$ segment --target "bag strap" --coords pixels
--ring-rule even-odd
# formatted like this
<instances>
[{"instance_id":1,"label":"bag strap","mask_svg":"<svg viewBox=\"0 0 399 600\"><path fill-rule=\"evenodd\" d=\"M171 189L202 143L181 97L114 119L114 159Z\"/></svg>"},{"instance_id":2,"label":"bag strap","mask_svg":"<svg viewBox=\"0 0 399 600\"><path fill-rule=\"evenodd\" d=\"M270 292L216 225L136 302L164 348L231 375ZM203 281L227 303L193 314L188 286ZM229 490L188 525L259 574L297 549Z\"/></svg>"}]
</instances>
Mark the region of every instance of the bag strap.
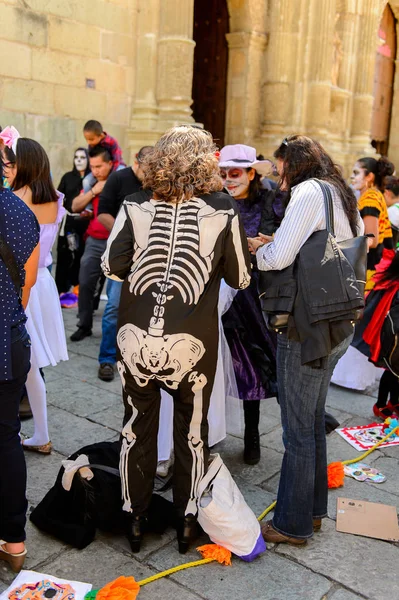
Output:
<instances>
[{"instance_id":1,"label":"bag strap","mask_svg":"<svg viewBox=\"0 0 399 600\"><path fill-rule=\"evenodd\" d=\"M205 490L216 476L220 469L224 465L223 461L221 457L218 453L209 455L212 461L208 468L208 470L204 477L203 477L199 483L197 491L197 498L200 499L203 494Z\"/></svg>"},{"instance_id":2,"label":"bag strap","mask_svg":"<svg viewBox=\"0 0 399 600\"><path fill-rule=\"evenodd\" d=\"M19 268L13 253L1 235L0 236L0 256L4 263L12 280L13 283L19 298L21 298L21 294L22 288L20 275Z\"/></svg>"},{"instance_id":3,"label":"bag strap","mask_svg":"<svg viewBox=\"0 0 399 600\"><path fill-rule=\"evenodd\" d=\"M319 184L322 191L323 196L325 205L326 223L326 230L335 238L334 223L334 214L333 201L331 191L329 186L323 182L317 179L314 180Z\"/></svg>"},{"instance_id":4,"label":"bag strap","mask_svg":"<svg viewBox=\"0 0 399 600\"><path fill-rule=\"evenodd\" d=\"M113 475L120 477L120 473L119 469L118 469L104 465L97 464L87 463L88 464L80 465L78 470L79 470L86 467L98 469Z\"/></svg>"}]
</instances>

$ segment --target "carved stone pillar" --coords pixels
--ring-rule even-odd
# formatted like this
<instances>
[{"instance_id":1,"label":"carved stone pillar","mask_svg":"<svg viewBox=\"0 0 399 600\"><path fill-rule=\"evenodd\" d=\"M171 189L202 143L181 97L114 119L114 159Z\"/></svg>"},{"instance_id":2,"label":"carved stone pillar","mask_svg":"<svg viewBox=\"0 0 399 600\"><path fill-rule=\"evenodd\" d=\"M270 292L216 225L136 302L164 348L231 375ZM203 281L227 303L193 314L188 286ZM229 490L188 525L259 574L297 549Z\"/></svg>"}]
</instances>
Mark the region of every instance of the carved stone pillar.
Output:
<instances>
[{"instance_id":1,"label":"carved stone pillar","mask_svg":"<svg viewBox=\"0 0 399 600\"><path fill-rule=\"evenodd\" d=\"M194 48L195 44L193 38L194 0L187 0L180 2L173 0L162 0L160 23L160 29L158 45L158 71L156 93L159 112L159 128L164 129L177 123L193 122L191 106L192 102L192 87Z\"/></svg>"},{"instance_id":2,"label":"carved stone pillar","mask_svg":"<svg viewBox=\"0 0 399 600\"><path fill-rule=\"evenodd\" d=\"M228 100L226 116L226 144L242 143L253 144L255 137L259 131L260 115L262 64L266 42L266 34L253 32L238 32L227 34L229 51L227 95Z\"/></svg>"},{"instance_id":3,"label":"carved stone pillar","mask_svg":"<svg viewBox=\"0 0 399 600\"><path fill-rule=\"evenodd\" d=\"M333 44L336 13L335 12L336 0L324 0L320 2L316 0L310 0L309 5L309 20L308 57L309 65L307 78L308 80L307 93L304 99L304 115L305 130L308 135L316 137L320 139L327 135L330 115L331 90L332 84Z\"/></svg>"},{"instance_id":4,"label":"carved stone pillar","mask_svg":"<svg viewBox=\"0 0 399 600\"><path fill-rule=\"evenodd\" d=\"M129 147L131 151L131 164L137 150L144 145L151 145L160 137L157 130L158 116L158 109L156 96L159 17L161 0L138 0L137 31L137 43L134 85L135 93L132 106L131 125L128 133Z\"/></svg>"},{"instance_id":5,"label":"carved stone pillar","mask_svg":"<svg viewBox=\"0 0 399 600\"><path fill-rule=\"evenodd\" d=\"M353 112L351 132L351 140L352 152L360 154L374 152L371 148L370 143L370 131L373 101L373 96L374 76L376 57L377 37L378 27L381 16L378 3L373 0L364 0L361 5L362 9L359 31L356 75L353 100Z\"/></svg>"}]
</instances>

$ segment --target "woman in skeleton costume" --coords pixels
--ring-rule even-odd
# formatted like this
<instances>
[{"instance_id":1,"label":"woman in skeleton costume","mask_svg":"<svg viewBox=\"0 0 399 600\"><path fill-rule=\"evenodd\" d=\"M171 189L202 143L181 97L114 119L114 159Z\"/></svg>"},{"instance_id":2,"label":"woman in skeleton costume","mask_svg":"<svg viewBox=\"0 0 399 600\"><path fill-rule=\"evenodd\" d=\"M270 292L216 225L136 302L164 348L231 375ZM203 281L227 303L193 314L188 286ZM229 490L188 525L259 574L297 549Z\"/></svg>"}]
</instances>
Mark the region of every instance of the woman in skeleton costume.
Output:
<instances>
[{"instance_id":1,"label":"woman in skeleton costume","mask_svg":"<svg viewBox=\"0 0 399 600\"><path fill-rule=\"evenodd\" d=\"M230 308L223 317L224 330L231 352L239 394L243 401L245 426L244 437L244 461L250 465L258 464L260 457L260 439L259 434L260 400L277 395L275 355L276 351L276 335L267 329L263 318L257 290L258 271L255 260L253 266L251 285L245 290L237 293ZM266 232L271 236L279 225L279 220L274 191L262 189L260 177L270 174L272 165L268 160L256 160L256 149L245 145L237 144L226 146L221 150L219 165L223 182L230 195L237 201L237 205L247 237L251 237L254 232Z\"/></svg>"},{"instance_id":2,"label":"woman in skeleton costume","mask_svg":"<svg viewBox=\"0 0 399 600\"><path fill-rule=\"evenodd\" d=\"M118 350L118 368L122 381L125 410L120 465L124 510L129 514L128 537L133 552L139 551L157 465L157 440L161 389L167 390L174 398L174 441L175 459L173 483L174 502L180 519L177 530L180 552L185 553L196 529L197 499L198 486L207 469L209 452L207 415L216 367L218 347L218 317L217 308L220 282L223 277L232 288L243 289L250 284L250 261L247 242L237 209L227 194L217 192L222 188L212 135L207 132L191 126L180 126L165 133L145 160L143 187L153 193L140 192L126 198L110 236L103 259L103 271L109 277L124 281L121 297L117 338Z\"/></svg>"}]
</instances>

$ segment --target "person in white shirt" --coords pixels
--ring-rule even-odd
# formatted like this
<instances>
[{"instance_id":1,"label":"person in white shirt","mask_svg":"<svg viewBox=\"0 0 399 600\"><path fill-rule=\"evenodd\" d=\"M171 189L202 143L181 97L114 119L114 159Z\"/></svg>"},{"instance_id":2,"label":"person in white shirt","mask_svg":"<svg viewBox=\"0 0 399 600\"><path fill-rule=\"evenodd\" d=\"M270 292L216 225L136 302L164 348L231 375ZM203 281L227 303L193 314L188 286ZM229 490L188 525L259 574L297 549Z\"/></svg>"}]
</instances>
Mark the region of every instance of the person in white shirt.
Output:
<instances>
[{"instance_id":1,"label":"person in white shirt","mask_svg":"<svg viewBox=\"0 0 399 600\"><path fill-rule=\"evenodd\" d=\"M353 337L352 332L334 346L332 336L330 352L317 367L301 362L301 344L287 332L277 336L277 375L285 451L282 466L278 496L273 519L262 527L263 538L268 542L302 545L321 527L321 519L327 516L327 467L325 421L325 403L331 375L338 360L346 351ZM343 178L340 171L319 143L305 136L295 135L285 139L275 153L281 178L280 185L290 193L290 199L280 226L273 237L261 235L248 241L252 250L255 254L259 271L283 270L294 262L301 248L314 232L326 230L325 206L322 191L316 180L322 180L329 185L333 197L335 234L338 242L363 234L364 227L359 214L355 197Z\"/></svg>"}]
</instances>

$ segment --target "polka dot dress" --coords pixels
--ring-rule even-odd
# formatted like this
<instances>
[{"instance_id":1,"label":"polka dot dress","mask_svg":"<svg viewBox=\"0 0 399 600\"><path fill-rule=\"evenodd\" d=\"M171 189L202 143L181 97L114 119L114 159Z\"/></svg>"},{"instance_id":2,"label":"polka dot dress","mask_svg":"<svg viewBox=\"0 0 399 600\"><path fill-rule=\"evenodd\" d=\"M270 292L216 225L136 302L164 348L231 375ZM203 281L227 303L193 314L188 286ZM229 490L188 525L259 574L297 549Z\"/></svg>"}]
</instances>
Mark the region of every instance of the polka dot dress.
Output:
<instances>
[{"instance_id":1,"label":"polka dot dress","mask_svg":"<svg viewBox=\"0 0 399 600\"><path fill-rule=\"evenodd\" d=\"M12 252L19 268L21 283L24 284L25 278L24 265L39 241L39 226L35 216L29 208L14 194L9 190L0 188L0 234ZM26 320L24 312L19 300L18 295L5 263L0 256L0 381L12 380L11 359L11 327Z\"/></svg>"}]
</instances>

